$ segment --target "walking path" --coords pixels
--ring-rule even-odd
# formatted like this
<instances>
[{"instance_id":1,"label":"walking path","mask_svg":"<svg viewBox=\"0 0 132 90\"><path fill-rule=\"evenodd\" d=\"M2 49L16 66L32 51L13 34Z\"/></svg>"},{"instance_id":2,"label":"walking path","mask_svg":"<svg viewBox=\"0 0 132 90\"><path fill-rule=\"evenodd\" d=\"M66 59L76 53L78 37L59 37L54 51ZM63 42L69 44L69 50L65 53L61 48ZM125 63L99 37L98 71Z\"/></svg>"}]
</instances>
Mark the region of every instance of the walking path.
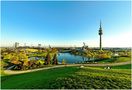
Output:
<instances>
[{"instance_id":1,"label":"walking path","mask_svg":"<svg viewBox=\"0 0 132 90\"><path fill-rule=\"evenodd\" d=\"M104 64L72 64L62 65L58 65L50 67L46 67L42 68L29 70L19 71L8 70L4 70L4 73L7 74L11 75L12 74L19 74L23 73L32 72L36 71L49 69L63 67L76 66L83 66L81 65L86 66L110 66L123 65L132 63L129 61L127 62L114 63Z\"/></svg>"}]
</instances>

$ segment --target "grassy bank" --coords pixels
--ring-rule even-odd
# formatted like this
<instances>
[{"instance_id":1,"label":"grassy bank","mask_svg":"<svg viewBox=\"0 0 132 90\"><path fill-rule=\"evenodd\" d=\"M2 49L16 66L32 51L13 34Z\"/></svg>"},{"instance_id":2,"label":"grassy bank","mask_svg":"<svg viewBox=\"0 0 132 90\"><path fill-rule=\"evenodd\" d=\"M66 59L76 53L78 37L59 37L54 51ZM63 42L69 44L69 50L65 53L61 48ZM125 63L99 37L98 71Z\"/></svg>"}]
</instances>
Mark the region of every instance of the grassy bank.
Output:
<instances>
[{"instance_id":1,"label":"grassy bank","mask_svg":"<svg viewBox=\"0 0 132 90\"><path fill-rule=\"evenodd\" d=\"M52 82L51 87L52 88L64 88L79 89L77 88L86 89L130 89L131 87L131 75L130 71L126 70L122 71L124 70L108 70L107 68L107 70L99 68L87 67L85 68L83 68L76 72L76 74L66 78L59 78L55 80L57 81Z\"/></svg>"},{"instance_id":2,"label":"grassy bank","mask_svg":"<svg viewBox=\"0 0 132 90\"><path fill-rule=\"evenodd\" d=\"M115 69L111 69L111 70L99 68L93 67L86 67L82 68L76 67L63 67L65 68L60 68L45 70L33 72L18 75L2 76L1 80L2 82L1 87L7 89L41 89L54 88L58 89L59 88L71 88L69 89L76 88L80 88L84 89L93 88L124 88L129 89L131 85L131 74L130 69L126 70L127 69L119 69L121 70Z\"/></svg>"},{"instance_id":3,"label":"grassy bank","mask_svg":"<svg viewBox=\"0 0 132 90\"><path fill-rule=\"evenodd\" d=\"M125 64L125 65L109 66L111 69L117 69L120 70L120 69L123 70L123 69L126 69L126 70L131 70L131 64ZM103 69L106 68L106 66L91 66L91 67L95 67L95 68L102 68ZM108 66L107 67L108 67Z\"/></svg>"},{"instance_id":4,"label":"grassy bank","mask_svg":"<svg viewBox=\"0 0 132 90\"><path fill-rule=\"evenodd\" d=\"M127 64L125 65L113 66L110 68L115 69L131 69L131 64Z\"/></svg>"},{"instance_id":5,"label":"grassy bank","mask_svg":"<svg viewBox=\"0 0 132 90\"><path fill-rule=\"evenodd\" d=\"M124 62L131 61L131 57L119 57L117 58L113 58L101 60L98 61L98 63L117 63Z\"/></svg>"},{"instance_id":6,"label":"grassy bank","mask_svg":"<svg viewBox=\"0 0 132 90\"><path fill-rule=\"evenodd\" d=\"M50 84L49 83L53 80L54 80L59 77L65 77L74 73L78 70L78 68L72 67L68 67L64 68L60 68L45 70L39 71L28 73L16 75L4 76L3 75L1 79L2 83L1 86L2 88L11 89L22 89L27 88L25 89L41 88L48 88Z\"/></svg>"}]
</instances>

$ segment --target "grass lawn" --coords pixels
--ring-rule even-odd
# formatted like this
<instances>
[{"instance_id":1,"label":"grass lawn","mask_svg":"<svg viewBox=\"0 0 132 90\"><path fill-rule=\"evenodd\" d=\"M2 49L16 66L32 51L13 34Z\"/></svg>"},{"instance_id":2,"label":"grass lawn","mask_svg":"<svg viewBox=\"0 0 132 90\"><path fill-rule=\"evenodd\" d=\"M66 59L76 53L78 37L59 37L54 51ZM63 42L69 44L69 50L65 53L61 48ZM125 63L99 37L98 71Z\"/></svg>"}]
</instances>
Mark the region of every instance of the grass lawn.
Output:
<instances>
[{"instance_id":1,"label":"grass lawn","mask_svg":"<svg viewBox=\"0 0 132 90\"><path fill-rule=\"evenodd\" d=\"M91 67L87 67L83 68L76 72L76 74L72 75L69 77L64 78L60 78L56 79L53 83L52 81L51 88L56 88L57 90L57 88L61 89L63 88L67 89L65 88L76 89L81 89L79 88L84 89L130 89L131 87L131 73L129 69L128 70L120 69L121 70L115 69L111 69L111 70L99 68Z\"/></svg>"},{"instance_id":2,"label":"grass lawn","mask_svg":"<svg viewBox=\"0 0 132 90\"><path fill-rule=\"evenodd\" d=\"M117 63L124 62L131 61L131 57L120 57L118 58L113 58L102 60L98 61L98 63Z\"/></svg>"},{"instance_id":3,"label":"grass lawn","mask_svg":"<svg viewBox=\"0 0 132 90\"><path fill-rule=\"evenodd\" d=\"M127 69L121 69L120 67L120 70L116 69L112 69L110 70L101 68L91 67L86 67L82 68L76 67L62 67L64 68L60 68L45 70L34 72L27 73L18 75L2 76L1 80L2 82L1 87L6 89L44 89L51 88L60 89L64 88L73 89L93 89L91 88L100 89L109 89L130 89L131 87L131 74L130 69L126 70Z\"/></svg>"},{"instance_id":4,"label":"grass lawn","mask_svg":"<svg viewBox=\"0 0 132 90\"><path fill-rule=\"evenodd\" d=\"M110 68L115 69L131 69L131 64L127 64L125 65L113 66Z\"/></svg>"},{"instance_id":5,"label":"grass lawn","mask_svg":"<svg viewBox=\"0 0 132 90\"><path fill-rule=\"evenodd\" d=\"M112 69L125 70L125 69L130 71L131 69L131 64L126 64L124 65L112 66L108 66ZM104 69L106 66L91 66L91 67Z\"/></svg>"},{"instance_id":6,"label":"grass lawn","mask_svg":"<svg viewBox=\"0 0 132 90\"><path fill-rule=\"evenodd\" d=\"M1 82L2 82L1 86L2 88L11 89L25 89L23 88L29 89L38 88L36 89L41 88L48 88L50 84L49 83L53 80L54 80L59 77L65 77L74 73L79 69L75 67L67 67L65 68L60 68L45 70L33 72L22 74L17 75L3 76L1 78Z\"/></svg>"}]
</instances>

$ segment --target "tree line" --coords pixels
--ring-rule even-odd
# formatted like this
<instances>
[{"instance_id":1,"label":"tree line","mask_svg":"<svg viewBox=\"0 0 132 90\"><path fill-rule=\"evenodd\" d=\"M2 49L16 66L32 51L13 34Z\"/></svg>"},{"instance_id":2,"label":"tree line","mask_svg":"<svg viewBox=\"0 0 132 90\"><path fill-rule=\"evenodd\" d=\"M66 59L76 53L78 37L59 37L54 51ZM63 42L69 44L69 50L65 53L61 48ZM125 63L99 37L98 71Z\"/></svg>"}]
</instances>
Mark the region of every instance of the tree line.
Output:
<instances>
[{"instance_id":1,"label":"tree line","mask_svg":"<svg viewBox=\"0 0 132 90\"><path fill-rule=\"evenodd\" d=\"M23 70L32 69L36 68L43 67L46 65L57 65L58 63L57 54L57 50L53 49L54 50L49 50L46 52L34 52L38 54L39 57L39 54L45 53L47 55L43 56L41 56L45 58L44 60L38 59L40 60L29 60L29 57L31 55L24 52L8 52L5 54L3 54L3 57L1 61L2 63L3 68L9 69L7 68L18 70Z\"/></svg>"}]
</instances>

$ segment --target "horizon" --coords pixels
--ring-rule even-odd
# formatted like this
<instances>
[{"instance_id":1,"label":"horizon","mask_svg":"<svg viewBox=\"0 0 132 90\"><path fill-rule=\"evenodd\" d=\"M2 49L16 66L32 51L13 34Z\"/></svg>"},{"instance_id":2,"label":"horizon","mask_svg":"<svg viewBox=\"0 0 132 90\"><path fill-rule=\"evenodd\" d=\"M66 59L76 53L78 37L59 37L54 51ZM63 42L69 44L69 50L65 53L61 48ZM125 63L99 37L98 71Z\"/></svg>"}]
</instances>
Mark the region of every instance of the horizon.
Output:
<instances>
[{"instance_id":1,"label":"horizon","mask_svg":"<svg viewBox=\"0 0 132 90\"><path fill-rule=\"evenodd\" d=\"M33 45L34 46L38 46L36 45L41 44L45 46L51 45L53 47L57 46L70 47L75 47L73 46L79 47L83 46L83 42L84 42L90 47L99 47L99 37L98 33L100 22L101 19L102 23L103 34L102 39L102 47L130 47L132 46L131 41L130 43L132 37L131 34L132 33L131 28L131 1L37 1L18 1L20 2L14 1L5 1L7 2L2 1L1 4L1 47L5 46L6 47L10 46L11 47L16 42L20 43L20 46L22 46L26 43L29 46Z\"/></svg>"},{"instance_id":2,"label":"horizon","mask_svg":"<svg viewBox=\"0 0 132 90\"><path fill-rule=\"evenodd\" d=\"M49 45L45 45L41 44L41 46L36 45L32 46L34 45L27 45L25 46L21 44L17 47L27 47L34 48L38 47L45 48L49 48ZM75 45L71 46L51 46L50 44L51 48L82 48L83 46L84 45L80 46L73 46ZM15 48L15 44L8 46L0 46L0 48ZM124 48L131 49L131 47L102 47L102 49L111 48ZM89 47L88 45L88 48L99 48L97 49L101 48L99 46L95 47Z\"/></svg>"}]
</instances>

